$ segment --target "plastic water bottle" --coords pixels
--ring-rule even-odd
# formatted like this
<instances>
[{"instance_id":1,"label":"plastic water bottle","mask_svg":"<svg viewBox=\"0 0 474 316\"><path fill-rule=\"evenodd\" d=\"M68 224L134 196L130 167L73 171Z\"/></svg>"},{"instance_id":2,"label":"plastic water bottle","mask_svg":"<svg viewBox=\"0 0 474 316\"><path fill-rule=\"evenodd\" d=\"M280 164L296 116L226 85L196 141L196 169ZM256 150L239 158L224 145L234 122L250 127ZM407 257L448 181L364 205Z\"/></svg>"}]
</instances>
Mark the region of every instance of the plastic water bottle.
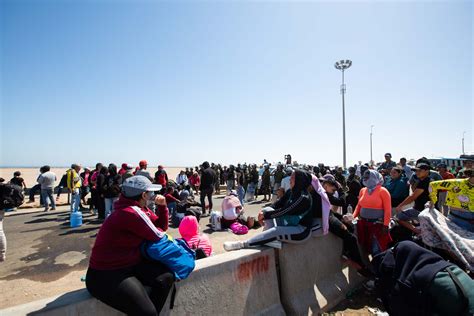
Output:
<instances>
[{"instance_id":1,"label":"plastic water bottle","mask_svg":"<svg viewBox=\"0 0 474 316\"><path fill-rule=\"evenodd\" d=\"M221 221L222 215L220 212L216 211L212 211L210 216L211 228L215 231L220 231L222 228Z\"/></svg>"},{"instance_id":2,"label":"plastic water bottle","mask_svg":"<svg viewBox=\"0 0 474 316\"><path fill-rule=\"evenodd\" d=\"M352 205L348 204L350 205L347 207L347 214L352 215L353 213L353 209Z\"/></svg>"},{"instance_id":3,"label":"plastic water bottle","mask_svg":"<svg viewBox=\"0 0 474 316\"><path fill-rule=\"evenodd\" d=\"M82 212L78 211L76 212L72 212L70 216L70 227L72 228L76 227L80 227L82 224Z\"/></svg>"}]
</instances>

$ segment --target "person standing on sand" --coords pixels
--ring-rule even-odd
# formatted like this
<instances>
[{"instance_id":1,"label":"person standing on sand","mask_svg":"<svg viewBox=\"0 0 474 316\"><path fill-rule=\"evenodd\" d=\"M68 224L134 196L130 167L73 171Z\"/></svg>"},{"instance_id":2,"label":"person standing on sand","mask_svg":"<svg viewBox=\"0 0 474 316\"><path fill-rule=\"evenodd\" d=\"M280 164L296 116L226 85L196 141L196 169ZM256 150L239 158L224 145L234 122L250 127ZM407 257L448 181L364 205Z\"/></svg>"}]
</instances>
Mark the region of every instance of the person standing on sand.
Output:
<instances>
[{"instance_id":1,"label":"person standing on sand","mask_svg":"<svg viewBox=\"0 0 474 316\"><path fill-rule=\"evenodd\" d=\"M108 175L108 168L104 166L102 166L96 180L97 196L98 219L105 219L105 192L104 190L105 186L105 182Z\"/></svg>"},{"instance_id":2,"label":"person standing on sand","mask_svg":"<svg viewBox=\"0 0 474 316\"><path fill-rule=\"evenodd\" d=\"M122 174L122 182L123 182L127 179L133 176L133 167L127 164L125 167L126 172Z\"/></svg>"},{"instance_id":3,"label":"person standing on sand","mask_svg":"<svg viewBox=\"0 0 474 316\"><path fill-rule=\"evenodd\" d=\"M71 212L75 212L79 211L80 204L81 198L80 190L82 185L82 183L81 179L79 175L79 171L81 170L81 166L78 164L72 164L70 169L67 172L67 186L71 193Z\"/></svg>"},{"instance_id":4,"label":"person standing on sand","mask_svg":"<svg viewBox=\"0 0 474 316\"><path fill-rule=\"evenodd\" d=\"M84 168L84 173L83 171L80 175L82 181L81 194L82 205L87 205L86 197L90 191L89 180L91 175L90 170L89 168Z\"/></svg>"},{"instance_id":5,"label":"person standing on sand","mask_svg":"<svg viewBox=\"0 0 474 316\"><path fill-rule=\"evenodd\" d=\"M43 173L38 177L38 182L41 186L41 195L44 202L45 209L44 210L46 213L49 209L49 203L51 203L51 211L56 209L55 199L53 197L53 190L56 179L56 175L51 171L49 166L42 167Z\"/></svg>"},{"instance_id":6,"label":"person standing on sand","mask_svg":"<svg viewBox=\"0 0 474 316\"><path fill-rule=\"evenodd\" d=\"M119 175L122 176L127 172L127 165L128 167L127 163L122 163L121 168L118 172Z\"/></svg>"},{"instance_id":7,"label":"person standing on sand","mask_svg":"<svg viewBox=\"0 0 474 316\"><path fill-rule=\"evenodd\" d=\"M206 215L205 199L207 196L209 205L209 214L212 210L213 204L212 200L212 196L214 189L214 185L217 180L216 175L214 171L210 166L209 162L205 161L202 165L203 170L202 170L200 190L200 200L202 207L202 216Z\"/></svg>"},{"instance_id":8,"label":"person standing on sand","mask_svg":"<svg viewBox=\"0 0 474 316\"><path fill-rule=\"evenodd\" d=\"M160 184L163 188L167 186L168 181L168 177L167 174L162 165L160 165L158 166L158 170L155 174L155 182L156 184Z\"/></svg>"},{"instance_id":9,"label":"person standing on sand","mask_svg":"<svg viewBox=\"0 0 474 316\"><path fill-rule=\"evenodd\" d=\"M114 203L118 200L120 193L120 187L122 183L122 177L117 172L117 166L111 162L108 167L108 174L105 180L104 186L105 186L104 190L105 214L106 219L114 210Z\"/></svg>"},{"instance_id":10,"label":"person standing on sand","mask_svg":"<svg viewBox=\"0 0 474 316\"><path fill-rule=\"evenodd\" d=\"M96 166L95 170L93 170L90 177L91 193L91 202L90 209L91 213L95 214L95 213L98 208L98 203L99 205L98 198L99 200L97 187L96 182L97 184L97 178L103 166L102 163L97 163Z\"/></svg>"},{"instance_id":11,"label":"person standing on sand","mask_svg":"<svg viewBox=\"0 0 474 316\"><path fill-rule=\"evenodd\" d=\"M153 181L153 179L151 176L150 172L146 170L148 164L146 160L141 160L139 163L139 170L136 171L135 175L140 175L144 176L151 181Z\"/></svg>"}]
</instances>

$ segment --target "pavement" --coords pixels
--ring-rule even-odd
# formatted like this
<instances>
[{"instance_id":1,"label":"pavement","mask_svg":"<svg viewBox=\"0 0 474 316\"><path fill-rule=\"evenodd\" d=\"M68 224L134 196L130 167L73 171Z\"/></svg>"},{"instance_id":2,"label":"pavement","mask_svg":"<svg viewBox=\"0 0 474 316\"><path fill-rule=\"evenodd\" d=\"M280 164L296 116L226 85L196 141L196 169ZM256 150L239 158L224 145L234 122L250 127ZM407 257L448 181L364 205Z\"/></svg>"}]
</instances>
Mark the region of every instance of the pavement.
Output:
<instances>
[{"instance_id":1,"label":"pavement","mask_svg":"<svg viewBox=\"0 0 474 316\"><path fill-rule=\"evenodd\" d=\"M95 215L83 211L83 226L75 228L69 228L69 205L59 205L55 211L43 212L43 209L34 206L30 208L24 208L11 212L7 212L4 221L4 228L7 239L7 254L6 261L0 264L0 286L3 290L0 302L0 309L21 304L75 290L86 287L81 278L85 275L88 265L90 253L98 231L102 223ZM228 231L214 231L210 228L209 217L202 217L200 223L201 232L207 233L210 237L213 245L214 255L225 252L222 246L223 242L230 240L245 240L258 233L262 230L250 230L248 234L238 236ZM260 200L245 206L246 215L255 216L264 205ZM213 197L214 209L219 210L224 196L218 195ZM180 237L179 233L177 228L170 228L168 232L174 237Z\"/></svg>"}]
</instances>

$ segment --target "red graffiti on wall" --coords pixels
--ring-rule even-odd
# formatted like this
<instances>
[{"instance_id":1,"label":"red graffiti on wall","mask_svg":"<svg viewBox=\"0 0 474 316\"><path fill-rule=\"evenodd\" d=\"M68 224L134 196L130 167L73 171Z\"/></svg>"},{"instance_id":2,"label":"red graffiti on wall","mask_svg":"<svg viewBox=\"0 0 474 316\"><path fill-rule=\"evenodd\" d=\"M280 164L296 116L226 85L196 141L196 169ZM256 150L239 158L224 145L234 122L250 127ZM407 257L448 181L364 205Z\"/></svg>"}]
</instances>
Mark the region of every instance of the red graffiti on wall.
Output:
<instances>
[{"instance_id":1,"label":"red graffiti on wall","mask_svg":"<svg viewBox=\"0 0 474 316\"><path fill-rule=\"evenodd\" d=\"M253 278L253 276L262 273L267 272L269 268L269 256L263 256L250 260L252 261L243 262L239 264L237 272L237 277L239 281L246 281Z\"/></svg>"}]
</instances>

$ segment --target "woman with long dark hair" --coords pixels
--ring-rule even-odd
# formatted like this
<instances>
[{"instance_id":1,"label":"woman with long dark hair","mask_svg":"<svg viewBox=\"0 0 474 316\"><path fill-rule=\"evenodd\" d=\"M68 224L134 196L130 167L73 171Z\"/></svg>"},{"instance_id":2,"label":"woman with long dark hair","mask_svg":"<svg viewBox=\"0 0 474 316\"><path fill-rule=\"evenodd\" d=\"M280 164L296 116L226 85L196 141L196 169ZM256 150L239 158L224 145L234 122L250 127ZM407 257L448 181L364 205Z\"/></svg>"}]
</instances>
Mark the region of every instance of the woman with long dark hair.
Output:
<instances>
[{"instance_id":1,"label":"woman with long dark hair","mask_svg":"<svg viewBox=\"0 0 474 316\"><path fill-rule=\"evenodd\" d=\"M301 170L297 170L291 175L290 184L291 189L287 191L283 197L273 204L273 206L265 208L259 213L258 218L260 222L264 227L264 231L246 241L241 241L225 242L224 245L225 250L230 251L253 246L262 245L276 240L286 242L292 242L294 243L306 241L311 235L311 229L313 216L312 207L312 199L311 195L308 191L308 187L311 186L312 176L308 173Z\"/></svg>"}]
</instances>

